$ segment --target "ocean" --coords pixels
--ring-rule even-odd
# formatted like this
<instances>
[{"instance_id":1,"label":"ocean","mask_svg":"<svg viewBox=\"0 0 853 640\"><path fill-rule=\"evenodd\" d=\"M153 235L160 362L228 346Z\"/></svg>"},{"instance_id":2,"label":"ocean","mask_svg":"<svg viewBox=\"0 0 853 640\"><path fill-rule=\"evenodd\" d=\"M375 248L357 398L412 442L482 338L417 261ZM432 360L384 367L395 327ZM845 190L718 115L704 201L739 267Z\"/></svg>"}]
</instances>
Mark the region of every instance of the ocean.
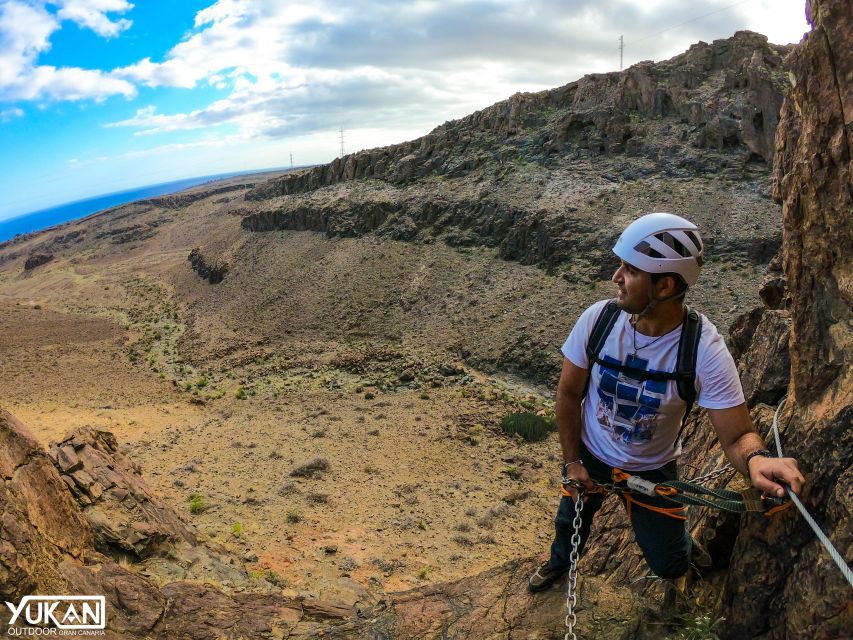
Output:
<instances>
[{"instance_id":1,"label":"ocean","mask_svg":"<svg viewBox=\"0 0 853 640\"><path fill-rule=\"evenodd\" d=\"M102 210L128 203L141 199L155 197L180 191L211 181L241 175L268 172L277 169L263 169L265 170L235 172L197 177L152 185L99 196L37 211L5 220L0 220L0 243L10 239L17 235L45 229L66 222L82 218Z\"/></svg>"}]
</instances>

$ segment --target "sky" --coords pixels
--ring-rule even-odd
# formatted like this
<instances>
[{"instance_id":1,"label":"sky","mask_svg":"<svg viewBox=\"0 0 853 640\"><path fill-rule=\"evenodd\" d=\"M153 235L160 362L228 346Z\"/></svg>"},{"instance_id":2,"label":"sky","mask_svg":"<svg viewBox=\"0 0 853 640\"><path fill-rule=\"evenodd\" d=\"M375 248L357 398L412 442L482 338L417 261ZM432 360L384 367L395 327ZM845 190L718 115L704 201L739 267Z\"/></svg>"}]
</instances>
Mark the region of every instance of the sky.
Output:
<instances>
[{"instance_id":1,"label":"sky","mask_svg":"<svg viewBox=\"0 0 853 640\"><path fill-rule=\"evenodd\" d=\"M486 107L519 91L536 91L563 85L589 73L619 70L619 36L624 36L624 65L673 57L696 42L725 38L744 28L760 32L777 44L798 42L807 30L803 0L347 0L305 0L0 0L0 220L83 198L188 177L273 167L295 166L327 162L340 154L342 128L345 153L410 140L445 122Z\"/></svg>"}]
</instances>

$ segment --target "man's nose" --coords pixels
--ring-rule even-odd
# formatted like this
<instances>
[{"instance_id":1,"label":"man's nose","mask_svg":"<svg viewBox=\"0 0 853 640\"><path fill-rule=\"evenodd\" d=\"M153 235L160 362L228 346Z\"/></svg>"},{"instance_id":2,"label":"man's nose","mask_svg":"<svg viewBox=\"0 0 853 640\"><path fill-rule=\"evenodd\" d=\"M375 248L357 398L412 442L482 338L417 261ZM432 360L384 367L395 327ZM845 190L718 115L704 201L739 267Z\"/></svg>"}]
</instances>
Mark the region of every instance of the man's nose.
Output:
<instances>
[{"instance_id":1,"label":"man's nose","mask_svg":"<svg viewBox=\"0 0 853 640\"><path fill-rule=\"evenodd\" d=\"M622 266L621 266L616 269L616 270L611 278L611 281L618 284L623 278L622 271Z\"/></svg>"}]
</instances>

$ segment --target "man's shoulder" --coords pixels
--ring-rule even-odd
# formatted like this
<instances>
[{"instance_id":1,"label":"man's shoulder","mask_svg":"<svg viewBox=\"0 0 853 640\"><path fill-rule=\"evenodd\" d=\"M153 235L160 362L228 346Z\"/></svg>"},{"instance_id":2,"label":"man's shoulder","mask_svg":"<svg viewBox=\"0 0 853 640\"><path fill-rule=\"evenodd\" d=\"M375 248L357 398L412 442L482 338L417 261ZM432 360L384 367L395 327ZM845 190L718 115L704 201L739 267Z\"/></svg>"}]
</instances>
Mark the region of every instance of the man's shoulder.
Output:
<instances>
[{"instance_id":1,"label":"man's shoulder","mask_svg":"<svg viewBox=\"0 0 853 640\"><path fill-rule=\"evenodd\" d=\"M609 299L600 300L595 302L585 309L582 315L592 315L595 320L610 302L614 302L614 298L607 298Z\"/></svg>"},{"instance_id":2,"label":"man's shoulder","mask_svg":"<svg viewBox=\"0 0 853 640\"><path fill-rule=\"evenodd\" d=\"M699 310L691 307L691 310L697 312L701 320L700 348L711 344L719 340L722 340L722 336L718 328L715 323Z\"/></svg>"}]
</instances>

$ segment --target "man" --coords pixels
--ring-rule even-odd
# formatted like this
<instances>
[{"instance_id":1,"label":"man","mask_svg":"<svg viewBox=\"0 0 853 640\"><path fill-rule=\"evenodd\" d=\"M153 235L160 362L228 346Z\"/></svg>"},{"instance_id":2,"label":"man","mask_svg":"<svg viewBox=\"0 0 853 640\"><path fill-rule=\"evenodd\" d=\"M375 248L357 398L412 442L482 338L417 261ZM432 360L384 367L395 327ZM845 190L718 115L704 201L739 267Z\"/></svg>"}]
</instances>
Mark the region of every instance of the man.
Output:
<instances>
[{"instance_id":1,"label":"man","mask_svg":"<svg viewBox=\"0 0 853 640\"><path fill-rule=\"evenodd\" d=\"M556 416L564 463L564 476L591 491L593 479L601 484L611 482L614 467L656 483L677 478L676 460L681 452L680 431L687 407L675 380L646 379L644 371L675 372L686 311L683 300L688 287L697 282L703 258L703 245L695 224L670 213L651 213L634 221L623 231L613 250L622 262L612 278L618 289L616 320L596 355L587 350L590 334L609 301L598 302L583 312L562 348L563 367L557 391ZM804 480L794 459L772 457L753 427L733 360L715 326L702 315L695 366L695 393L698 404L706 409L724 452L733 467L750 478L753 486L771 496L784 497L783 482L799 494ZM663 498L640 496L626 504L636 539L651 570L661 578L676 579L687 572L694 543L685 528L684 509ZM560 502L555 522L556 530L549 560L529 578L529 589L534 592L548 588L569 569L577 491L570 487ZM578 553L586 542L594 514L603 503L603 494L585 494Z\"/></svg>"}]
</instances>

